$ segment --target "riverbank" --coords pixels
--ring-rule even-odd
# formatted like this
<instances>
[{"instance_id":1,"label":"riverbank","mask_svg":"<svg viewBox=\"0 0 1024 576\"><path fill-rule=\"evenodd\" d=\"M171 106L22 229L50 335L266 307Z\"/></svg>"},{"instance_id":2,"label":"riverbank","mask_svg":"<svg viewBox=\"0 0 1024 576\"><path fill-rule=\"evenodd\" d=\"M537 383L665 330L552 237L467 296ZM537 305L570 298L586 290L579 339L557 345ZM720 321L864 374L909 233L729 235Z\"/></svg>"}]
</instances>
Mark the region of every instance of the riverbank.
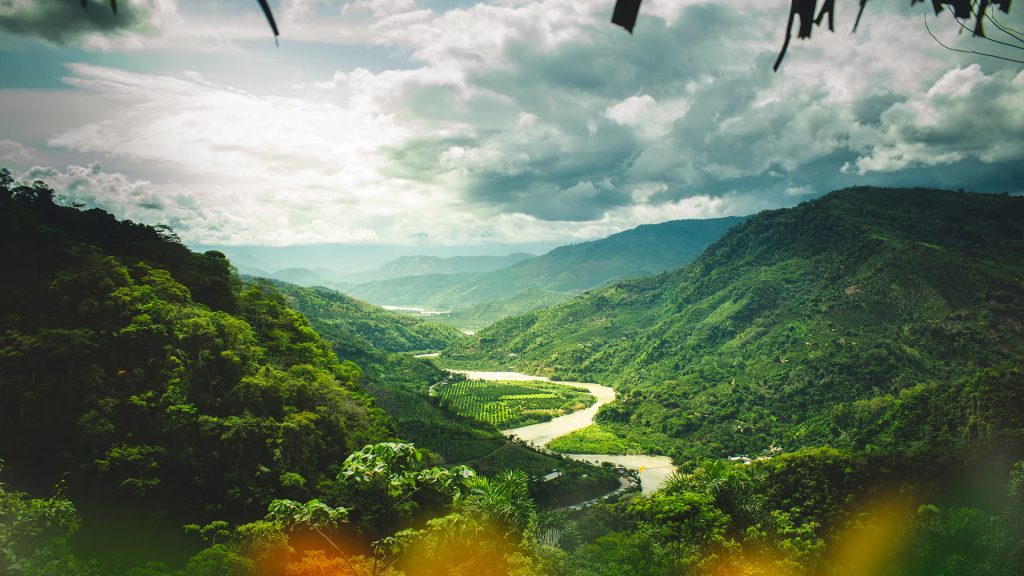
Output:
<instances>
[{"instance_id":1,"label":"riverbank","mask_svg":"<svg viewBox=\"0 0 1024 576\"><path fill-rule=\"evenodd\" d=\"M615 400L615 391L609 387L594 383L554 381L546 377L532 376L514 372L449 370L472 379L495 381L543 381L585 389L597 398L596 402L587 408L545 422L501 431L507 436L518 438L538 449L547 451L547 445L556 438L584 428L592 424L600 407ZM604 462L617 466L636 471L639 475L642 493L646 495L654 492L659 489L676 469L669 457L637 454L615 455L558 453L564 456L576 460L599 465ZM615 492L621 491L622 487Z\"/></svg>"}]
</instances>

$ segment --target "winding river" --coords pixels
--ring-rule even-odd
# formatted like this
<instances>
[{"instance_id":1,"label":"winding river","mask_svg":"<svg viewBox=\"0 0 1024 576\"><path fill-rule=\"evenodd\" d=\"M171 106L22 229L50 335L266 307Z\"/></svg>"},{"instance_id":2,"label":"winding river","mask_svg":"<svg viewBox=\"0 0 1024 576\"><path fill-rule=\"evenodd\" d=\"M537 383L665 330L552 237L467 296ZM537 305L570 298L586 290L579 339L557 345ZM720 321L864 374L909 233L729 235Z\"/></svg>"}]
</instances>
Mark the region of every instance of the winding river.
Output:
<instances>
[{"instance_id":1,"label":"winding river","mask_svg":"<svg viewBox=\"0 0 1024 576\"><path fill-rule=\"evenodd\" d=\"M449 370L472 379L496 381L543 381L585 389L596 397L597 401L588 408L558 417L549 421L501 431L507 436L518 438L539 449L546 449L547 444L554 439L592 424L600 407L615 400L615 391L610 387L592 383L553 381L546 377L532 376L514 372L489 372L458 370ZM663 456L639 455L574 454L562 453L566 457L595 464L606 462L639 472L642 493L646 495L656 491L676 469L669 457Z\"/></svg>"}]
</instances>

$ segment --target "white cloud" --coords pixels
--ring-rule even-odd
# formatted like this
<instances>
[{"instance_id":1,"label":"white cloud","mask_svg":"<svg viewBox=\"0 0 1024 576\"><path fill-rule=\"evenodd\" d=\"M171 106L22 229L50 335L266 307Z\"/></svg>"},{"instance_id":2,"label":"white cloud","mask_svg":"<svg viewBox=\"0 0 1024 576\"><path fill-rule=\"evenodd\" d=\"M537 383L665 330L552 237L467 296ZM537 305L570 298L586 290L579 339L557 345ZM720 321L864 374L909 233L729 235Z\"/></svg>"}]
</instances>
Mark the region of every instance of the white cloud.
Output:
<instances>
[{"instance_id":1,"label":"white cloud","mask_svg":"<svg viewBox=\"0 0 1024 576\"><path fill-rule=\"evenodd\" d=\"M10 139L0 139L0 163L8 164L24 165L33 162L37 155L36 151Z\"/></svg>"},{"instance_id":2,"label":"white cloud","mask_svg":"<svg viewBox=\"0 0 1024 576\"><path fill-rule=\"evenodd\" d=\"M344 6L343 11L346 14L362 10L371 12L375 17L380 18L411 12L417 8L415 0L353 0Z\"/></svg>"},{"instance_id":3,"label":"white cloud","mask_svg":"<svg viewBox=\"0 0 1024 576\"><path fill-rule=\"evenodd\" d=\"M158 186L147 180L137 180L123 174L104 171L99 163L93 163L87 166L72 165L63 170L50 167L35 166L18 175L18 179L24 181L43 180L64 199L72 203L84 204L86 208L99 207L134 221L152 224L168 223L176 227L187 227L206 224L206 216L196 197L188 191L171 186Z\"/></svg>"},{"instance_id":4,"label":"white cloud","mask_svg":"<svg viewBox=\"0 0 1024 576\"><path fill-rule=\"evenodd\" d=\"M405 60L390 69L348 66L313 81L286 79L294 89L285 97L235 89L212 73L144 74L91 65L73 65L67 82L80 92L117 104L52 136L50 147L82 158L75 164L111 159L127 174L147 175L147 166L161 174L137 190L193 199L197 209L177 216L183 238L203 242L289 244L335 241L456 243L593 237L647 221L753 212L828 191L821 183L855 183L856 175L888 173L919 165L975 160L1006 163L1022 159L1021 74L994 66L956 66L961 57L936 48L918 24L920 11L869 12L857 36L817 29L813 41L795 41L779 74L769 69L781 42L788 2L646 1L634 36L607 24L611 4L523 0L434 12L410 0L294 1L283 4L282 19L291 22L286 38L382 44ZM245 25L265 34L256 12L245 12ZM992 131L1003 140L964 135L975 129ZM226 38L241 37L238 22L228 22Z\"/></svg>"},{"instance_id":5,"label":"white cloud","mask_svg":"<svg viewBox=\"0 0 1024 576\"><path fill-rule=\"evenodd\" d=\"M953 163L971 157L986 163L1014 161L1024 158L1024 72L1013 73L1006 70L987 76L976 63L964 68L955 68L942 75L924 92L893 106L882 115L879 130L861 134L857 146L865 152L845 169L863 174L874 172L893 172L912 166L933 166Z\"/></svg>"}]
</instances>

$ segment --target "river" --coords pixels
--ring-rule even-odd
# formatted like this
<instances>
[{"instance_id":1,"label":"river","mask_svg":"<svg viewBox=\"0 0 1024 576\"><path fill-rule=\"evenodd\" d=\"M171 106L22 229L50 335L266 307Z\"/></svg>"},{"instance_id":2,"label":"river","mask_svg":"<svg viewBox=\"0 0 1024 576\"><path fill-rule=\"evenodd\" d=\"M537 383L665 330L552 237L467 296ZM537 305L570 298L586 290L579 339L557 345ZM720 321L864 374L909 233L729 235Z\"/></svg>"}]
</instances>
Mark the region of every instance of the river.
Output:
<instances>
[{"instance_id":1,"label":"river","mask_svg":"<svg viewBox=\"0 0 1024 576\"><path fill-rule=\"evenodd\" d=\"M547 444L554 439L592 424L600 407L615 400L615 391L610 387L592 383L553 381L546 377L532 376L514 372L489 372L458 370L449 370L472 379L496 381L545 381L585 389L596 397L597 401L588 408L555 418L549 421L501 431L507 436L518 438L537 448L546 449ZM646 495L652 493L661 487L669 476L676 470L669 457L634 454L629 455L581 454L562 454L566 457L595 464L608 462L614 465L638 471L641 483L642 493Z\"/></svg>"}]
</instances>

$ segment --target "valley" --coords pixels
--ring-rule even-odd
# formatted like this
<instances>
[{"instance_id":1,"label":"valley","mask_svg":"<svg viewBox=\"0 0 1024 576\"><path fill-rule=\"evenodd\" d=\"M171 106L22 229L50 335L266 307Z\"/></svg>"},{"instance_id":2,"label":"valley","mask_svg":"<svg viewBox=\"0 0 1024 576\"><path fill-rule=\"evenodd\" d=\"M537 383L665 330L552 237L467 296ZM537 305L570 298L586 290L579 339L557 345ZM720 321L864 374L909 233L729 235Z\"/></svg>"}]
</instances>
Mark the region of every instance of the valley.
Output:
<instances>
[{"instance_id":1,"label":"valley","mask_svg":"<svg viewBox=\"0 0 1024 576\"><path fill-rule=\"evenodd\" d=\"M569 294L563 303L497 320L472 334L417 316L378 307L338 291L237 274L223 253L190 251L166 230L117 219L102 210L58 205L44 184L21 185L6 177L0 201L0 252L10 273L0 278L0 459L0 559L27 575L200 576L238 575L437 576L461 573L542 576L721 574L873 574L845 550L853 542L889 563L896 575L953 574L968 564L985 576L1012 575L1024 529L1024 330L1024 204L1019 197L916 189L846 188L788 209L763 212L730 226L681 266ZM956 567L953 572L933 571L934 562ZM521 256L509 269L535 261Z\"/></svg>"},{"instance_id":2,"label":"valley","mask_svg":"<svg viewBox=\"0 0 1024 576\"><path fill-rule=\"evenodd\" d=\"M589 407L544 422L501 430L504 435L519 439L538 449L546 449L552 440L590 426L601 407L615 401L615 392L612 388L592 383L553 381L545 377L539 377L513 372L495 372L464 370L452 370L473 380L498 382L515 381L531 382L539 381L586 390L596 398L596 402ZM567 458L598 465L605 463L637 472L643 494L650 494L658 490L676 469L670 457L635 454L616 455L594 454L579 454L565 453Z\"/></svg>"}]
</instances>

